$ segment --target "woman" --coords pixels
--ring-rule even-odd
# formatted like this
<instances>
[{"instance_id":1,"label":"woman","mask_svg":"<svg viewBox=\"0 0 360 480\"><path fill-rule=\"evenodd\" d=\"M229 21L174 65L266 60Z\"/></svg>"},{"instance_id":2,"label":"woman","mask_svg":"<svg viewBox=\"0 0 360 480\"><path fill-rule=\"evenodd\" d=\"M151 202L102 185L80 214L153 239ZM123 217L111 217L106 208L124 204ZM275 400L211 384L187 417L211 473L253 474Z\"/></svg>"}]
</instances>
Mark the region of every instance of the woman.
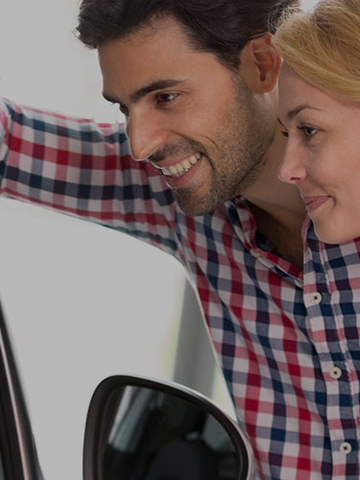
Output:
<instances>
[{"instance_id":1,"label":"woman","mask_svg":"<svg viewBox=\"0 0 360 480\"><path fill-rule=\"evenodd\" d=\"M304 14L293 13L283 20L274 39L274 43L284 59L279 83L280 101L279 120L284 128L284 135L288 138L284 160L278 174L282 181L297 185L319 238L328 243L340 243L360 236L360 0L322 0L313 11Z\"/></svg>"}]
</instances>

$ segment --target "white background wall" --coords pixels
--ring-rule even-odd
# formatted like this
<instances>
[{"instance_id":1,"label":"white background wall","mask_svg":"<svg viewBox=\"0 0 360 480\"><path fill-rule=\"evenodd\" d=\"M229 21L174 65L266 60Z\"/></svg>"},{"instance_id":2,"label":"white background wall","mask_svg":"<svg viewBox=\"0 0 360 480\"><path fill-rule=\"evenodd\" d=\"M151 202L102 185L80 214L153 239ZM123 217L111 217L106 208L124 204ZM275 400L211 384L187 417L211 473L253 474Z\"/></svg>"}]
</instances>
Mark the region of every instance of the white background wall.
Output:
<instances>
[{"instance_id":1,"label":"white background wall","mask_svg":"<svg viewBox=\"0 0 360 480\"><path fill-rule=\"evenodd\" d=\"M95 386L103 377L115 373L137 373L166 378L170 377L184 280L180 267L168 256L115 232L36 207L0 198L0 249L1 253L0 292L11 326L18 353L40 456L46 480L77 480L81 478L82 435L88 401ZM115 109L107 106L101 96L101 80L95 52L86 50L72 35L78 8L77 0L0 0L0 94L20 103L84 117L91 117L101 121L113 121L120 116ZM314 0L305 0L306 6L312 6Z\"/></svg>"}]
</instances>

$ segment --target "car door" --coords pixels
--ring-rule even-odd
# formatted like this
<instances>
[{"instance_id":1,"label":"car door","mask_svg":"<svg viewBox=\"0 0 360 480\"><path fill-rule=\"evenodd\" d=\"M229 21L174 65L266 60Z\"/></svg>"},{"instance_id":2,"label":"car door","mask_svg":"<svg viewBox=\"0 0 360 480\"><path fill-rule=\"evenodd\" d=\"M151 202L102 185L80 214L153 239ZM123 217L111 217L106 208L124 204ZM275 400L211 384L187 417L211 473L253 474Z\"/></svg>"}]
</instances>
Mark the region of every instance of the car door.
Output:
<instances>
[{"instance_id":1,"label":"car door","mask_svg":"<svg viewBox=\"0 0 360 480\"><path fill-rule=\"evenodd\" d=\"M209 400L197 393L179 385L139 377L113 376L102 381L94 393L88 412L84 446L84 479L95 480L99 478L111 478L103 475L104 464L103 445L99 449L101 433L111 426L110 419L116 420L116 436L122 438L124 430L119 430L120 424L124 425L128 437L133 439L135 431L137 440L142 429L148 437L146 442L137 442L142 445L133 456L134 464L139 464L144 456L150 451L151 455L167 446L165 439L171 445L174 458L179 460L179 445L190 447L193 455L197 452L196 461L200 459L203 470L212 468L212 455L219 450L222 469L227 475L215 477L242 480L251 480L252 476L252 462L250 448L236 423ZM0 302L0 480L44 480L39 463L26 404L2 307ZM159 471L152 470L153 476L145 478L160 478L159 473L163 474L164 460L155 465ZM119 456L123 455L121 448L109 441L109 446ZM122 402L134 393L140 400L140 405L130 401ZM159 437L151 440L148 434L154 435L156 428L162 433L160 444ZM116 478L123 478L124 471L116 466ZM210 439L217 437L217 444L222 437L225 441L216 446ZM151 431L140 426L149 424L149 418L152 424ZM195 467L189 470L198 478L206 478L197 476ZM120 420L120 411L127 421ZM176 478L190 478L187 474ZM136 428L131 433L129 424ZM205 428L209 419L211 428ZM206 459L203 454L206 446ZM127 402L130 409L124 407ZM154 424L154 412L157 419ZM199 463L194 463L197 469ZM128 447L126 443L125 455ZM111 410L109 406L116 408Z\"/></svg>"}]
</instances>

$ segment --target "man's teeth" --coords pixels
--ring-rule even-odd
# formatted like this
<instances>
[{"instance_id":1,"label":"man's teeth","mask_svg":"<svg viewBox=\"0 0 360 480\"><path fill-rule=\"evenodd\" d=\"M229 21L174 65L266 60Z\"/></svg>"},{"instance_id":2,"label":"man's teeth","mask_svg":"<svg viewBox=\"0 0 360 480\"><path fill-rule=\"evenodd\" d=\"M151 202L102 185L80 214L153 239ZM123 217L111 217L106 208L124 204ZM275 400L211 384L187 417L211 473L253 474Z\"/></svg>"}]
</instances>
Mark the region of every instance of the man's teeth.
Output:
<instances>
[{"instance_id":1,"label":"man's teeth","mask_svg":"<svg viewBox=\"0 0 360 480\"><path fill-rule=\"evenodd\" d=\"M170 176L176 178L180 177L190 170L200 159L202 155L203 154L199 153L197 154L187 158L176 164L166 168L160 168L161 172L166 176Z\"/></svg>"}]
</instances>

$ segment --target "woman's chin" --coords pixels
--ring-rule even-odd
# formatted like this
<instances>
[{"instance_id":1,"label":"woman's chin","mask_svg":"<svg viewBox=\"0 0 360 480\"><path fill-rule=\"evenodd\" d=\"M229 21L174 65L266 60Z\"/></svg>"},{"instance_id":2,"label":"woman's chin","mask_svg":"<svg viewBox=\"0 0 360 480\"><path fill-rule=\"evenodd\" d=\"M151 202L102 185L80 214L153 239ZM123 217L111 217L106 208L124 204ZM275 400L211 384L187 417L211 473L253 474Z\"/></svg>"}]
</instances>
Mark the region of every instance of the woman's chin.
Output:
<instances>
[{"instance_id":1,"label":"woman's chin","mask_svg":"<svg viewBox=\"0 0 360 480\"><path fill-rule=\"evenodd\" d=\"M316 224L314 226L315 232L319 240L320 240L324 243L331 244L343 244L352 241L356 238L360 237L360 228L351 232L344 232L340 230L334 229L336 228L326 229L317 227Z\"/></svg>"}]
</instances>

